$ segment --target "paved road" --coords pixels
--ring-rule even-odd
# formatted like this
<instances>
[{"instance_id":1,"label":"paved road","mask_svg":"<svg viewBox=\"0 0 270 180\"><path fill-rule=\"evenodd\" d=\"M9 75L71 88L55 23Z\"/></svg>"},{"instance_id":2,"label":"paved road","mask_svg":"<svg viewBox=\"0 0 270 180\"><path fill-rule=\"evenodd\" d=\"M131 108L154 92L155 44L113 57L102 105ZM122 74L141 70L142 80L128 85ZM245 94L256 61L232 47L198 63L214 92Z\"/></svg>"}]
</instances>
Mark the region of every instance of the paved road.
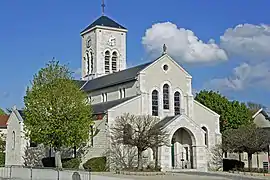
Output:
<instances>
[{"instance_id":1,"label":"paved road","mask_svg":"<svg viewBox=\"0 0 270 180\"><path fill-rule=\"evenodd\" d=\"M267 179L267 177L256 177L246 176L234 174L215 173L198 172L182 172L184 173L179 173L177 174L190 175L196 177L196 176L210 178L221 178L231 180L256 180Z\"/></svg>"},{"instance_id":2,"label":"paved road","mask_svg":"<svg viewBox=\"0 0 270 180\"><path fill-rule=\"evenodd\" d=\"M164 180L190 180L259 180L263 178L249 177L245 177L237 175L217 174L210 173L196 172L182 172L180 173L176 173L160 176L137 176L121 175L109 174L102 176L91 176L93 177L92 180Z\"/></svg>"}]
</instances>

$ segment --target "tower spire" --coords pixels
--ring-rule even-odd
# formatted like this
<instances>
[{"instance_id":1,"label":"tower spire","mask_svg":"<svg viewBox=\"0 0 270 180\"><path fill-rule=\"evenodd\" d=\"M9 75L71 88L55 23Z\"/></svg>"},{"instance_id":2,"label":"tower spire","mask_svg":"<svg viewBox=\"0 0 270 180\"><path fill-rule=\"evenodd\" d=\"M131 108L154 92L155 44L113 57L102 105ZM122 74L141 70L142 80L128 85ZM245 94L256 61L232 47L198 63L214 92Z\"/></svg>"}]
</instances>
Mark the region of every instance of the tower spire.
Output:
<instances>
[{"instance_id":1,"label":"tower spire","mask_svg":"<svg viewBox=\"0 0 270 180\"><path fill-rule=\"evenodd\" d=\"M102 6L101 4L102 8L102 15L106 14L105 13L105 4L104 0L102 0Z\"/></svg>"}]
</instances>

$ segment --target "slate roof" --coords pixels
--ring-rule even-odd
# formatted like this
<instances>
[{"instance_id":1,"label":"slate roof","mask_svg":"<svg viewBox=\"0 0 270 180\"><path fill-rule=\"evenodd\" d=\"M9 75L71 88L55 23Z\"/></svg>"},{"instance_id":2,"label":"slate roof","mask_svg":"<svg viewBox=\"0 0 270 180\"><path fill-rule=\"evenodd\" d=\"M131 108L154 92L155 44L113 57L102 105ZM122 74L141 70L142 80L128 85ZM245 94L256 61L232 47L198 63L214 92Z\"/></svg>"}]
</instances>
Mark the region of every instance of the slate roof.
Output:
<instances>
[{"instance_id":1,"label":"slate roof","mask_svg":"<svg viewBox=\"0 0 270 180\"><path fill-rule=\"evenodd\" d=\"M73 80L80 88L88 81L81 80Z\"/></svg>"},{"instance_id":2,"label":"slate roof","mask_svg":"<svg viewBox=\"0 0 270 180\"><path fill-rule=\"evenodd\" d=\"M113 73L90 80L83 86L82 90L87 91L91 91L96 90L107 87L131 81L136 80L138 73L148 66L154 62L150 62L140 65L127 69Z\"/></svg>"},{"instance_id":3,"label":"slate roof","mask_svg":"<svg viewBox=\"0 0 270 180\"><path fill-rule=\"evenodd\" d=\"M110 18L106 16L105 17L104 15L100 17L87 27L80 33L82 33L96 26L102 26L116 28L123 29L127 29L121 25Z\"/></svg>"},{"instance_id":4,"label":"slate roof","mask_svg":"<svg viewBox=\"0 0 270 180\"><path fill-rule=\"evenodd\" d=\"M159 128L163 127L170 121L174 118L176 117L174 116L166 116L166 117L159 121L155 126Z\"/></svg>"},{"instance_id":5,"label":"slate roof","mask_svg":"<svg viewBox=\"0 0 270 180\"><path fill-rule=\"evenodd\" d=\"M122 98L124 99L119 99L111 101L95 104L92 105L93 114L95 115L97 114L101 114L106 113L107 110L118 105L127 101L136 97L138 96L131 96L133 97Z\"/></svg>"},{"instance_id":6,"label":"slate roof","mask_svg":"<svg viewBox=\"0 0 270 180\"><path fill-rule=\"evenodd\" d=\"M19 113L22 118L24 119L25 116L24 115L23 110L18 110Z\"/></svg>"}]
</instances>

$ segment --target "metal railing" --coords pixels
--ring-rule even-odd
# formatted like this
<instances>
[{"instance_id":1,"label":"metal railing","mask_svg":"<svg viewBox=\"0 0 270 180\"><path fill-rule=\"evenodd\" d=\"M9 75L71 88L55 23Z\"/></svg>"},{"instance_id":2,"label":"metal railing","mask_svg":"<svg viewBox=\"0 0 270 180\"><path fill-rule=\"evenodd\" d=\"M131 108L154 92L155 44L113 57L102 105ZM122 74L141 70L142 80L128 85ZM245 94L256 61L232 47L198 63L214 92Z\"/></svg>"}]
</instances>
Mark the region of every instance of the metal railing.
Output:
<instances>
[{"instance_id":1,"label":"metal railing","mask_svg":"<svg viewBox=\"0 0 270 180\"><path fill-rule=\"evenodd\" d=\"M8 179L29 180L91 180L91 173L90 171L80 170L68 169L64 169L60 170L55 168L55 169L50 168L36 167L13 166L12 166L8 166L4 167L0 167L0 179L3 178Z\"/></svg>"}]
</instances>

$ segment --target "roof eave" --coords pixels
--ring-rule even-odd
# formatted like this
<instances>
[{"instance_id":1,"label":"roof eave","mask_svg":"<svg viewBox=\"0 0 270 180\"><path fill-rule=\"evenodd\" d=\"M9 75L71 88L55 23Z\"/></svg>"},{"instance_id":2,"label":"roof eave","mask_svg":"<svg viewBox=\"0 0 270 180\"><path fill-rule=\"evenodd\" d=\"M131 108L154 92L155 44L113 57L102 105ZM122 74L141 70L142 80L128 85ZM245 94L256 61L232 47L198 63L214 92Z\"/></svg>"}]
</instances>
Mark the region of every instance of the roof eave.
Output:
<instances>
[{"instance_id":1,"label":"roof eave","mask_svg":"<svg viewBox=\"0 0 270 180\"><path fill-rule=\"evenodd\" d=\"M115 28L106 26L102 26L98 25L93 27L89 29L87 29L87 28L82 31L81 31L80 35L82 36L87 33L94 30L95 29L101 29L112 30L116 31L125 32L125 33L129 31L125 28L126 29L120 28Z\"/></svg>"},{"instance_id":2,"label":"roof eave","mask_svg":"<svg viewBox=\"0 0 270 180\"><path fill-rule=\"evenodd\" d=\"M108 84L102 87L98 88L96 88L88 90L87 89L84 91L89 92L99 90L110 87L118 85L124 83L133 82L131 81L136 81L137 79L136 80L137 75L136 77L128 79L124 81L120 81L116 83ZM87 84L83 85L86 86L86 85Z\"/></svg>"}]
</instances>

